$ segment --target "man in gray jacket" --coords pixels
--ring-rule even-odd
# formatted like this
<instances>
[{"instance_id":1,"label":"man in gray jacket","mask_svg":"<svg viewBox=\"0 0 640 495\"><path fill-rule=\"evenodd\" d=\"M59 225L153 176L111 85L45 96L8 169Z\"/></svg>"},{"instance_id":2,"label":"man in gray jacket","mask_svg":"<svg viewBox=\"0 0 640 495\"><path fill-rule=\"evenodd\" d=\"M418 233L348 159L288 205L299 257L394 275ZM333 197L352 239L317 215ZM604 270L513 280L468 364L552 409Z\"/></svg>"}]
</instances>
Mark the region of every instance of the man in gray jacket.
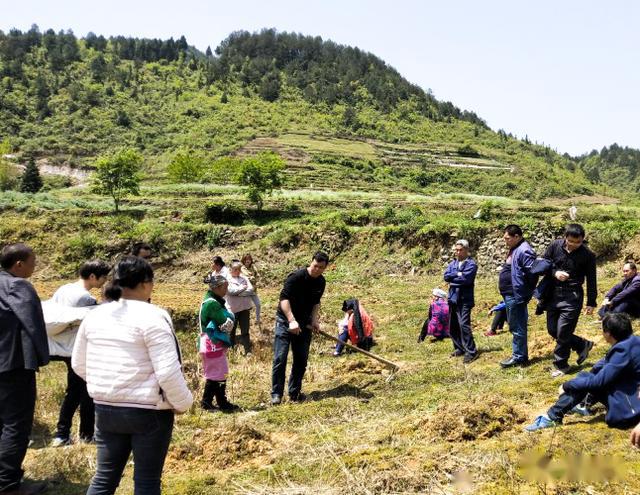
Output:
<instances>
[{"instance_id":1,"label":"man in gray jacket","mask_svg":"<svg viewBox=\"0 0 640 495\"><path fill-rule=\"evenodd\" d=\"M0 255L0 338L0 494L24 495L38 493L46 487L41 484L34 484L29 487L21 485L23 471L21 467L28 445L33 421L36 396L36 383L35 372L50 361L46 330L40 300L34 288L26 279L32 275L35 267L36 257L32 249L21 243L5 246Z\"/></svg>"}]
</instances>

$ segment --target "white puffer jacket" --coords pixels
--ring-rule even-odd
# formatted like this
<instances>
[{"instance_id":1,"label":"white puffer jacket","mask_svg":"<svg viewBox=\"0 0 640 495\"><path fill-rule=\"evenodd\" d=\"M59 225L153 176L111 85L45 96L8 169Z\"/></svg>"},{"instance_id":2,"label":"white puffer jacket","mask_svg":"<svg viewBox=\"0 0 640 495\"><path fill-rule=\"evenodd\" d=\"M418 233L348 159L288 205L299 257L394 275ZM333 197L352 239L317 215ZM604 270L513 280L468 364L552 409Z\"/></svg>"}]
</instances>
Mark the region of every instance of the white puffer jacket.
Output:
<instances>
[{"instance_id":1,"label":"white puffer jacket","mask_svg":"<svg viewBox=\"0 0 640 495\"><path fill-rule=\"evenodd\" d=\"M122 299L118 301L102 305L91 312L84 320L79 329L72 355L72 366L75 372L87 382L88 393L96 403L115 406L154 409L173 409L182 413L191 406L193 399L184 379L179 358L179 348L168 313L159 307L140 301Z\"/></svg>"}]
</instances>

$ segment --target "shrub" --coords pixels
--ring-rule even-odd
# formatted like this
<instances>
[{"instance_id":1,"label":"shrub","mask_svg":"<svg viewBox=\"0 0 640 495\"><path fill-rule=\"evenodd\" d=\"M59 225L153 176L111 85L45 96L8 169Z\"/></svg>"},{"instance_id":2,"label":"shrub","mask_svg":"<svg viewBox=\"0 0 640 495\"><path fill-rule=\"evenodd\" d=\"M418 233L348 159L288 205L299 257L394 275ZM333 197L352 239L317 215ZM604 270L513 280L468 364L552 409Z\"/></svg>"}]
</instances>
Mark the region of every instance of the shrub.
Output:
<instances>
[{"instance_id":1,"label":"shrub","mask_svg":"<svg viewBox=\"0 0 640 495\"><path fill-rule=\"evenodd\" d=\"M236 225L241 225L247 218L247 212L243 208L228 202L221 202L219 203L210 203L205 208L205 220L210 223Z\"/></svg>"}]
</instances>

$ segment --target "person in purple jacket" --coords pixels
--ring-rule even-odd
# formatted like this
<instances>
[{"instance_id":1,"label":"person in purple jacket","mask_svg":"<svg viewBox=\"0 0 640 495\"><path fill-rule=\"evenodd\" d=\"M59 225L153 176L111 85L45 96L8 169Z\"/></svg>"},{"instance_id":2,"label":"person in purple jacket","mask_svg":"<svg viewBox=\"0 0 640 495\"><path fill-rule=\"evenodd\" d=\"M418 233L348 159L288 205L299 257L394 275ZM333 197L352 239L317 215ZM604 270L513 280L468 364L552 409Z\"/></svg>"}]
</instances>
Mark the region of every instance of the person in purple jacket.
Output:
<instances>
[{"instance_id":1,"label":"person in purple jacket","mask_svg":"<svg viewBox=\"0 0 640 495\"><path fill-rule=\"evenodd\" d=\"M456 242L454 246L456 257L447 267L444 274L444 280L449 283L449 292L448 297L450 321L449 331L454 347L452 357L463 357L464 364L468 364L477 359L478 353L472 332L471 321L471 311L474 306L474 287L477 270L477 264L469 255L469 242L462 239Z\"/></svg>"},{"instance_id":2,"label":"person in purple jacket","mask_svg":"<svg viewBox=\"0 0 640 495\"><path fill-rule=\"evenodd\" d=\"M612 288L607 294L598 313L602 319L606 313L625 313L634 318L640 317L640 278L635 263L631 262L624 263L622 270L624 279Z\"/></svg>"}]
</instances>

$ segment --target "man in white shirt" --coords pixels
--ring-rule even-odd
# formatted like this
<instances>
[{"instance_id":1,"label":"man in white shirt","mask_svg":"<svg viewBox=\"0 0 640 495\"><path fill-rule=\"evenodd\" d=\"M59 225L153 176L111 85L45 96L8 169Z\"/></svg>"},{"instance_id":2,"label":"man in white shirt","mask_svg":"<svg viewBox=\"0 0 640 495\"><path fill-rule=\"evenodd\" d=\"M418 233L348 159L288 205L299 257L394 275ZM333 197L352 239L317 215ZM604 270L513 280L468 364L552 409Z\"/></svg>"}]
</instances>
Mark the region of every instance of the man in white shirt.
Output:
<instances>
[{"instance_id":1,"label":"man in white shirt","mask_svg":"<svg viewBox=\"0 0 640 495\"><path fill-rule=\"evenodd\" d=\"M94 433L94 406L93 401L88 395L85 381L74 372L71 366L71 356L79 326L73 326L54 336L49 336L49 347L52 361L63 361L67 367L67 386L61 406L56 434L51 445L55 447L71 444L71 434L72 420L76 410L80 407L80 423L79 436L81 441L92 441ZM55 292L51 300L61 306L76 307L85 307L97 305L97 301L89 291L103 286L111 269L109 265L99 260L84 262L79 271L80 277L78 281L64 285Z\"/></svg>"}]
</instances>

